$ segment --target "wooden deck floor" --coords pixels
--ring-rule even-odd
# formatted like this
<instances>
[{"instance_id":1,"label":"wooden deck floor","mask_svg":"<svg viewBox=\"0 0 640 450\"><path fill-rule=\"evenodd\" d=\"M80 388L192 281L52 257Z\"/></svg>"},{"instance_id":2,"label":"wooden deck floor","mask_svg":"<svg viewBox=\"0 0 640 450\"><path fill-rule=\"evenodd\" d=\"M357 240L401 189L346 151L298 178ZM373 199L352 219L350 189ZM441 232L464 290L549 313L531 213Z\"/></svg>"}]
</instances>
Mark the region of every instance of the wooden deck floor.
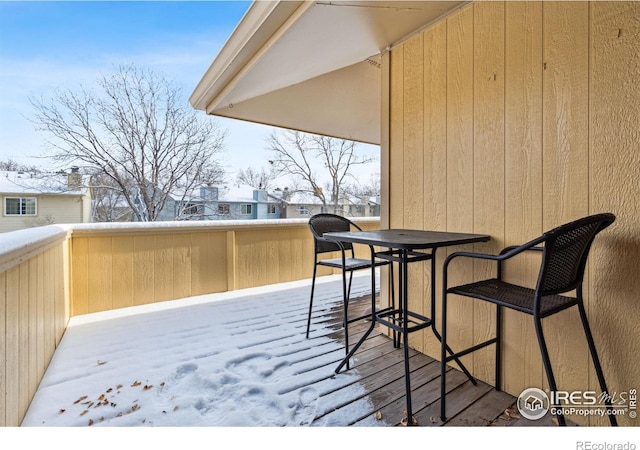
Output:
<instances>
[{"instance_id":1,"label":"wooden deck floor","mask_svg":"<svg viewBox=\"0 0 640 450\"><path fill-rule=\"evenodd\" d=\"M447 378L447 404L448 420L444 423L439 419L440 397L440 366L437 360L412 350L410 358L413 414L419 426L557 426L549 415L539 421L531 421L520 417L515 404L517 398L506 393L497 391L491 386L480 381L475 387L461 371L450 367ZM403 355L402 349L394 348L391 339L382 333L379 324L356 353L350 370L357 370L362 378L360 383L366 387L368 399L374 404L377 417L382 418L385 423L397 427L406 414ZM324 323L335 330L330 337L342 340L344 335L341 325L341 308L336 305L331 314L324 313L325 317L330 317L331 323ZM369 322L361 321L350 325L350 340L353 345L368 328ZM349 315L361 315L370 303L370 297L351 301ZM371 424L372 416L359 418L349 425ZM351 403L359 401L361 398L345 399L343 401L345 409ZM315 421L323 420L323 416L317 416Z\"/></svg>"}]
</instances>

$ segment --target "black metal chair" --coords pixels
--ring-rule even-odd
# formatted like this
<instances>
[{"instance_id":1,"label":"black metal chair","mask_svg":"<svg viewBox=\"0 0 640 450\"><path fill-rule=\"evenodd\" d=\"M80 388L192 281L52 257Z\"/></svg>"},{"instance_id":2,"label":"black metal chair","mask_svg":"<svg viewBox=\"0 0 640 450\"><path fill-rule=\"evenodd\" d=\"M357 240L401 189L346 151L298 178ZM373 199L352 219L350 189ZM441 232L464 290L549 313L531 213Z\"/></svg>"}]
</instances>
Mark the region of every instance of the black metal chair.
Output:
<instances>
[{"instance_id":1,"label":"black metal chair","mask_svg":"<svg viewBox=\"0 0 640 450\"><path fill-rule=\"evenodd\" d=\"M309 337L317 270L318 266L323 266L335 268L342 270L343 294L343 324L345 336L345 350L348 355L349 346L348 325L356 321L371 317L371 313L361 316L349 319L348 310L352 281L354 271L366 269L372 269L372 259L355 258L353 243L330 240L323 237L326 232L363 231L360 227L347 218L338 215L326 213L321 213L311 217L308 224L314 239L314 266L310 298L306 333L306 337ZM319 259L319 255L331 252L340 252L340 257L328 259ZM375 260L374 267L388 265L390 261L380 260ZM393 287L393 273L391 270L391 283ZM346 280L346 273L349 273L349 281ZM372 286L376 281L372 279ZM392 304L394 302L392 293Z\"/></svg>"},{"instance_id":2,"label":"black metal chair","mask_svg":"<svg viewBox=\"0 0 640 450\"><path fill-rule=\"evenodd\" d=\"M442 339L441 358L441 419L446 421L445 390L446 362L492 344L496 344L495 386L498 391L501 387L500 371L501 357L501 307L513 309L533 316L534 325L550 390L556 393L557 387L542 329L542 319L574 306L578 307L581 320L602 393L607 393L604 397L611 425L617 424L608 393L603 373L585 311L582 286L585 267L591 245L597 234L615 221L615 216L609 212L586 217L557 227L522 245L506 247L497 255L466 252L456 252L446 257L443 268ZM447 297L450 293L486 301L496 305L496 337L450 356L445 351L446 339ZM541 265L535 289L515 285L502 280L502 262L528 250L539 251L542 255ZM497 277L453 287L447 287L447 276L449 264L455 259L461 257L476 258L497 261ZM557 417L559 425L564 426L566 422L561 409ZM575 296L560 295L575 290Z\"/></svg>"}]
</instances>

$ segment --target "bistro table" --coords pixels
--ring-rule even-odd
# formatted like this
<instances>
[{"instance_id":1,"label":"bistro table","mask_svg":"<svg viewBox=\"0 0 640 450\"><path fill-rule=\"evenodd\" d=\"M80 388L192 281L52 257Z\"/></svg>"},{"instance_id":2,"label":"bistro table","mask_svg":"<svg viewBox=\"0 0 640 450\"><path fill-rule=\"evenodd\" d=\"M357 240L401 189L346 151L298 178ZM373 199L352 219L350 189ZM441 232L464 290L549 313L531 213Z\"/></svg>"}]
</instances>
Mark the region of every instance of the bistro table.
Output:
<instances>
[{"instance_id":1,"label":"bistro table","mask_svg":"<svg viewBox=\"0 0 640 450\"><path fill-rule=\"evenodd\" d=\"M435 286L436 265L435 253L438 248L473 243L490 241L490 235L404 229L388 229L383 230L340 232L325 233L323 237L336 241L362 244L370 246L372 263L377 259L382 259L398 263L399 283L398 291L399 303L397 309L394 303L388 308L376 312L375 301L375 265L372 264L372 291L371 322L369 328L334 371L338 373L354 354L371 333L377 322L388 327L402 336L404 354L407 425L415 425L412 412L408 338L409 333L430 327L437 339L442 340L435 326ZM413 312L408 309L408 264L413 262L431 260L431 318ZM459 359L454 358L467 377L476 385L476 381ZM388 249L378 251L375 247ZM447 345L447 351L452 354L451 349Z\"/></svg>"}]
</instances>

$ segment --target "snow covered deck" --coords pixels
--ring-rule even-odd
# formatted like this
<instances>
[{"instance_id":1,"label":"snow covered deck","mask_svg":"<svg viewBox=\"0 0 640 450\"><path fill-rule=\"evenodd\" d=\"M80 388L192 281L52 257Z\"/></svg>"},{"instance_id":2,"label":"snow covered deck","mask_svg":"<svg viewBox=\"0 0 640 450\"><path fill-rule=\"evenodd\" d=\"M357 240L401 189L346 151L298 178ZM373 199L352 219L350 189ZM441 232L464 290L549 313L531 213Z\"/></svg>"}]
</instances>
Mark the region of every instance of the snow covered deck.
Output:
<instances>
[{"instance_id":1,"label":"snow covered deck","mask_svg":"<svg viewBox=\"0 0 640 450\"><path fill-rule=\"evenodd\" d=\"M318 289L311 338L305 339L309 284L307 280L236 291L76 317L72 319L23 421L22 426L396 426L403 417L404 397L402 351L394 348L389 338L379 332L372 335L356 355L351 370L335 374L334 369L344 354L341 326L341 288L338 276L322 277ZM520 422L504 413L516 400L482 383L475 387L459 372L452 370L449 403L452 417L447 425L509 425ZM429 357L413 352L411 360L414 408L420 426L443 425L437 418L439 383L439 364ZM353 294L364 298L352 307L354 315L368 306L368 276L355 276ZM368 324L353 324L352 334L355 340Z\"/></svg>"}]
</instances>

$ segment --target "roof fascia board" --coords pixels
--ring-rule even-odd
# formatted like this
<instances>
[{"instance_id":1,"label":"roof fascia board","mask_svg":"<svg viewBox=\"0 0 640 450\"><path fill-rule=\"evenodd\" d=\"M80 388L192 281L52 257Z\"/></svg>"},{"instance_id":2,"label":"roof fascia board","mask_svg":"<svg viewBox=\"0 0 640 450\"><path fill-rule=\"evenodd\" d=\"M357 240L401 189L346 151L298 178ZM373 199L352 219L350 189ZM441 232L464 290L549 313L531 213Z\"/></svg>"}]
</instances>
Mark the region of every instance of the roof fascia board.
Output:
<instances>
[{"instance_id":1,"label":"roof fascia board","mask_svg":"<svg viewBox=\"0 0 640 450\"><path fill-rule=\"evenodd\" d=\"M470 4L479 1L477 0L471 0L467 1L464 1L454 8L448 11L444 14L412 31L410 33L391 44L385 49L385 52L388 52L399 46L403 44L418 34L422 33L422 32L438 23L442 22L448 18L452 15L464 8Z\"/></svg>"},{"instance_id":2,"label":"roof fascia board","mask_svg":"<svg viewBox=\"0 0 640 450\"><path fill-rule=\"evenodd\" d=\"M207 110L233 88L237 82L259 59L286 31L314 2L310 1L254 1L234 30L222 49L192 93L189 100L193 107L200 110Z\"/></svg>"}]
</instances>

